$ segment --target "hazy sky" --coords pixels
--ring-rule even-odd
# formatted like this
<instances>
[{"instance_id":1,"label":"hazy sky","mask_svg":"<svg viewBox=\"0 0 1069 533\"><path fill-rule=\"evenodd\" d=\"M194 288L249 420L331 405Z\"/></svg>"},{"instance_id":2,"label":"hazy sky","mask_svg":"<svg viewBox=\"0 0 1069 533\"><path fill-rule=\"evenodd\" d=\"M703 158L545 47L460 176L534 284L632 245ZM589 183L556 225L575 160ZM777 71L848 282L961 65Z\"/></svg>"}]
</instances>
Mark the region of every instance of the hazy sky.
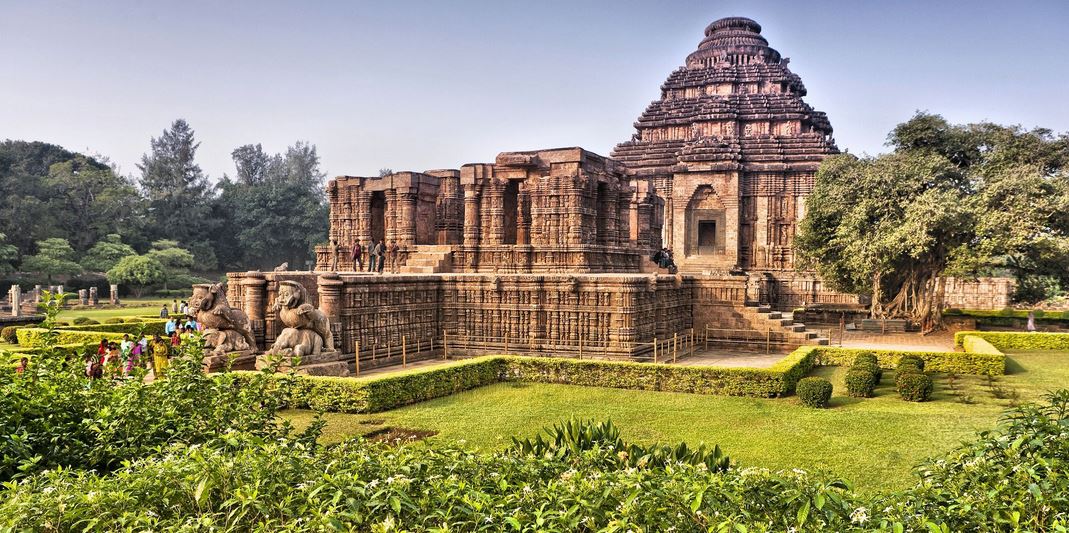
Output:
<instances>
[{"instance_id":1,"label":"hazy sky","mask_svg":"<svg viewBox=\"0 0 1069 533\"><path fill-rule=\"evenodd\" d=\"M696 46L707 23L729 15L757 19L770 45L782 53L810 91L806 101L829 115L839 147L856 152L880 152L888 130L918 109L941 113L953 122L988 120L1069 131L1069 2L801 1L506 1L466 2L188 1L0 1L0 138L39 140L109 156L130 174L150 141L179 116L191 122L201 143L198 162L214 178L234 171L229 152L239 145L258 142L273 153L300 139L316 144L328 174L374 175L381 166L405 171L457 167L463 163L492 161L497 152L578 145L607 156L613 145L631 137L634 120L659 93L659 86Z\"/></svg>"}]
</instances>

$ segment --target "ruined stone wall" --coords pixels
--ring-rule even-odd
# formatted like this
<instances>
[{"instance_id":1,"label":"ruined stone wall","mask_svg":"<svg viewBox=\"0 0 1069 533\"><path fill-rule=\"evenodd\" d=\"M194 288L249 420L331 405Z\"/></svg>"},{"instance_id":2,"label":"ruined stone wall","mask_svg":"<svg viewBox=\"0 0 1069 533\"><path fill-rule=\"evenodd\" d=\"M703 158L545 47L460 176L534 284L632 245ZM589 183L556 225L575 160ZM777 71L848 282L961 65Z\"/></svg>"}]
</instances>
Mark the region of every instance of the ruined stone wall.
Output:
<instances>
[{"instance_id":1,"label":"ruined stone wall","mask_svg":"<svg viewBox=\"0 0 1069 533\"><path fill-rule=\"evenodd\" d=\"M944 305L948 308L980 310L997 310L1010 307L1015 287L1013 278L987 277L971 280L948 277L946 281L944 300Z\"/></svg>"}]
</instances>

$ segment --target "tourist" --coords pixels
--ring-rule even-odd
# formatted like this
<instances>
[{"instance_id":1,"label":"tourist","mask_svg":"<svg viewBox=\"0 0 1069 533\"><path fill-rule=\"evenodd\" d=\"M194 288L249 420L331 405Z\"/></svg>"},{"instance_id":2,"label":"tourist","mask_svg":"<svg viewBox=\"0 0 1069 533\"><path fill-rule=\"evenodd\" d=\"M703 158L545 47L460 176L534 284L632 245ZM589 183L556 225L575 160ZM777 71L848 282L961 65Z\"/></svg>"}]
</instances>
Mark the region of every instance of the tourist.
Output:
<instances>
[{"instance_id":1,"label":"tourist","mask_svg":"<svg viewBox=\"0 0 1069 533\"><path fill-rule=\"evenodd\" d=\"M188 314L189 311L187 302L183 300L183 301L180 302L179 311L180 314L184 315Z\"/></svg>"},{"instance_id":2,"label":"tourist","mask_svg":"<svg viewBox=\"0 0 1069 533\"><path fill-rule=\"evenodd\" d=\"M381 239L375 246L374 253L377 259L377 272L382 273L384 267L385 257L385 250L384 243Z\"/></svg>"},{"instance_id":3,"label":"tourist","mask_svg":"<svg viewBox=\"0 0 1069 533\"><path fill-rule=\"evenodd\" d=\"M191 316L187 319L187 320L183 326L183 330L192 329L194 330L197 329L197 324L195 319Z\"/></svg>"},{"instance_id":4,"label":"tourist","mask_svg":"<svg viewBox=\"0 0 1069 533\"><path fill-rule=\"evenodd\" d=\"M88 379L100 379L103 375L103 365L101 357L94 357L92 353L87 353L86 362L85 374Z\"/></svg>"},{"instance_id":5,"label":"tourist","mask_svg":"<svg viewBox=\"0 0 1069 533\"><path fill-rule=\"evenodd\" d=\"M141 351L144 355L148 353L148 343L149 341L147 337L143 335L141 335L138 341L141 347Z\"/></svg>"},{"instance_id":6,"label":"tourist","mask_svg":"<svg viewBox=\"0 0 1069 533\"><path fill-rule=\"evenodd\" d=\"M369 240L368 251L368 267L367 271L372 272L376 271L377 262L376 261L377 258L375 254L376 246L376 242L374 238Z\"/></svg>"},{"instance_id":7,"label":"tourist","mask_svg":"<svg viewBox=\"0 0 1069 533\"><path fill-rule=\"evenodd\" d=\"M155 379L162 379L165 371L168 365L168 357L170 350L168 343L157 334L153 340L152 346L153 368Z\"/></svg>"},{"instance_id":8,"label":"tourist","mask_svg":"<svg viewBox=\"0 0 1069 533\"><path fill-rule=\"evenodd\" d=\"M181 338L179 333L177 329L172 332L170 336L171 346L176 349L180 346L181 342Z\"/></svg>"},{"instance_id":9,"label":"tourist","mask_svg":"<svg viewBox=\"0 0 1069 533\"><path fill-rule=\"evenodd\" d=\"M336 241L332 240L330 241L331 251L331 264L330 271L336 272L338 268L340 252L340 247L338 246Z\"/></svg>"},{"instance_id":10,"label":"tourist","mask_svg":"<svg viewBox=\"0 0 1069 533\"><path fill-rule=\"evenodd\" d=\"M109 350L102 362L102 366L108 371L109 375L113 376L116 374L119 367L119 362L121 357L121 353L119 344L113 342L109 344Z\"/></svg>"},{"instance_id":11,"label":"tourist","mask_svg":"<svg viewBox=\"0 0 1069 533\"><path fill-rule=\"evenodd\" d=\"M122 358L124 362L128 360L129 356L134 344L131 339L129 334L125 334L120 344L120 351Z\"/></svg>"},{"instance_id":12,"label":"tourist","mask_svg":"<svg viewBox=\"0 0 1069 533\"><path fill-rule=\"evenodd\" d=\"M169 336L177 330L177 320L171 316L165 324L164 329L165 335Z\"/></svg>"},{"instance_id":13,"label":"tourist","mask_svg":"<svg viewBox=\"0 0 1069 533\"><path fill-rule=\"evenodd\" d=\"M172 305L171 308L172 313L176 314L179 313L179 304L177 299L173 299Z\"/></svg>"},{"instance_id":14,"label":"tourist","mask_svg":"<svg viewBox=\"0 0 1069 533\"><path fill-rule=\"evenodd\" d=\"M101 339L97 352L98 359L102 364L109 350L109 344L107 339Z\"/></svg>"},{"instance_id":15,"label":"tourist","mask_svg":"<svg viewBox=\"0 0 1069 533\"><path fill-rule=\"evenodd\" d=\"M139 366L142 353L142 348L140 343L133 343L131 348L125 359L125 364L123 370L124 375L128 376L133 372L135 368Z\"/></svg>"},{"instance_id":16,"label":"tourist","mask_svg":"<svg viewBox=\"0 0 1069 533\"><path fill-rule=\"evenodd\" d=\"M1034 310L1029 310L1027 317L1027 322L1026 327L1027 331L1033 333L1036 331L1035 318L1035 314Z\"/></svg>"},{"instance_id":17,"label":"tourist","mask_svg":"<svg viewBox=\"0 0 1069 533\"><path fill-rule=\"evenodd\" d=\"M28 366L28 361L29 361L27 357L21 357L18 364L16 368L16 373L20 375L24 374Z\"/></svg>"},{"instance_id":18,"label":"tourist","mask_svg":"<svg viewBox=\"0 0 1069 533\"><path fill-rule=\"evenodd\" d=\"M358 240L354 240L351 250L351 258L353 266L353 270L358 272L363 270L363 258L362 260L363 252L362 247Z\"/></svg>"},{"instance_id":19,"label":"tourist","mask_svg":"<svg viewBox=\"0 0 1069 533\"><path fill-rule=\"evenodd\" d=\"M166 304L163 304L162 306L159 314L160 318L168 318L169 314L168 308Z\"/></svg>"},{"instance_id":20,"label":"tourist","mask_svg":"<svg viewBox=\"0 0 1069 533\"><path fill-rule=\"evenodd\" d=\"M389 250L390 260L390 268L391 272L396 273L399 268L398 264L399 254L400 249L396 241L395 241L390 244Z\"/></svg>"}]
</instances>

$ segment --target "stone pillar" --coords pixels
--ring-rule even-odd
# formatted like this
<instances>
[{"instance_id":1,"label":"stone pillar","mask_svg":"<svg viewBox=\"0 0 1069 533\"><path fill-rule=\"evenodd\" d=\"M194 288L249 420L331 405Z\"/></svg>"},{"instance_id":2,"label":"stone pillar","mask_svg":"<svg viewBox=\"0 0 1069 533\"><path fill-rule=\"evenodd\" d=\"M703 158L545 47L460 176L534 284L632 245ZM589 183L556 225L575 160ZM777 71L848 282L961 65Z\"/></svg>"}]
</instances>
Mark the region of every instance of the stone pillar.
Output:
<instances>
[{"instance_id":1,"label":"stone pillar","mask_svg":"<svg viewBox=\"0 0 1069 533\"><path fill-rule=\"evenodd\" d=\"M342 334L341 312L343 304L342 297L344 283L336 273L326 273L319 276L317 280L319 299L319 308L328 318L333 336L335 349L344 352L349 352L348 344L344 342Z\"/></svg>"},{"instance_id":2,"label":"stone pillar","mask_svg":"<svg viewBox=\"0 0 1069 533\"><path fill-rule=\"evenodd\" d=\"M38 284L39 285L35 285L33 290L34 302L35 306L41 302L42 286Z\"/></svg>"},{"instance_id":3,"label":"stone pillar","mask_svg":"<svg viewBox=\"0 0 1069 533\"><path fill-rule=\"evenodd\" d=\"M477 189L477 185L473 184L464 186L464 212L463 235L463 244L467 246L475 246L480 244L480 196Z\"/></svg>"},{"instance_id":4,"label":"stone pillar","mask_svg":"<svg viewBox=\"0 0 1069 533\"><path fill-rule=\"evenodd\" d=\"M403 248L414 246L416 243L416 218L418 195L418 189L411 188L398 194L399 201L397 243Z\"/></svg>"},{"instance_id":5,"label":"stone pillar","mask_svg":"<svg viewBox=\"0 0 1069 533\"><path fill-rule=\"evenodd\" d=\"M384 213L384 223L385 225L384 238L387 247L392 243L398 241L398 223L399 201L396 189L390 189L385 192L386 199Z\"/></svg>"},{"instance_id":6,"label":"stone pillar","mask_svg":"<svg viewBox=\"0 0 1069 533\"><path fill-rule=\"evenodd\" d=\"M261 345L266 350L265 337L266 315L266 290L267 282L263 273L258 271L248 271L240 283L242 294L242 304L243 310L249 319L251 331L258 345L251 348L259 352Z\"/></svg>"},{"instance_id":7,"label":"stone pillar","mask_svg":"<svg viewBox=\"0 0 1069 533\"><path fill-rule=\"evenodd\" d=\"M117 306L120 302L119 295L119 286L116 284L111 284L109 288L110 303Z\"/></svg>"},{"instance_id":8,"label":"stone pillar","mask_svg":"<svg viewBox=\"0 0 1069 533\"><path fill-rule=\"evenodd\" d=\"M491 183L489 198L489 244L494 245L500 245L504 243L504 216L503 201L504 183L500 180L494 179Z\"/></svg>"},{"instance_id":9,"label":"stone pillar","mask_svg":"<svg viewBox=\"0 0 1069 533\"><path fill-rule=\"evenodd\" d=\"M21 287L17 284L13 284L9 290L9 300L11 304L11 315L14 317L18 317L22 316L21 305Z\"/></svg>"},{"instance_id":10,"label":"stone pillar","mask_svg":"<svg viewBox=\"0 0 1069 533\"><path fill-rule=\"evenodd\" d=\"M85 289L79 289L78 294L80 305L87 306L89 298L88 297L88 291Z\"/></svg>"},{"instance_id":11,"label":"stone pillar","mask_svg":"<svg viewBox=\"0 0 1069 533\"><path fill-rule=\"evenodd\" d=\"M92 286L89 290L89 301L90 305L95 306L99 305L98 287Z\"/></svg>"},{"instance_id":12,"label":"stone pillar","mask_svg":"<svg viewBox=\"0 0 1069 533\"><path fill-rule=\"evenodd\" d=\"M520 187L517 197L517 220L516 245L525 245L530 244L531 208L530 204L531 198L530 193L525 182Z\"/></svg>"},{"instance_id":13,"label":"stone pillar","mask_svg":"<svg viewBox=\"0 0 1069 533\"><path fill-rule=\"evenodd\" d=\"M61 295L65 294L64 286L62 285L58 285L57 287L56 294Z\"/></svg>"},{"instance_id":14,"label":"stone pillar","mask_svg":"<svg viewBox=\"0 0 1069 533\"><path fill-rule=\"evenodd\" d=\"M360 190L356 199L355 216L356 231L355 234L360 243L366 245L370 242L371 236L371 200L372 194L370 191Z\"/></svg>"}]
</instances>

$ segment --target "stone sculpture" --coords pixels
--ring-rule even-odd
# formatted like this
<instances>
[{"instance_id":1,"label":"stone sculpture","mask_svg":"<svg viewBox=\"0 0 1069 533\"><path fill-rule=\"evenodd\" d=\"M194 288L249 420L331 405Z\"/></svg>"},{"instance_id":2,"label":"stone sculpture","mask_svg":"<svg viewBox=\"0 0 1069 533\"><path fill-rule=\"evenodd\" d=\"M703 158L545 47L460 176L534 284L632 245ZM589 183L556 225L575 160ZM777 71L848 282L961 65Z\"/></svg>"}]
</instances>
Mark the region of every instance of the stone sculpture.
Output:
<instances>
[{"instance_id":1,"label":"stone sculpture","mask_svg":"<svg viewBox=\"0 0 1069 533\"><path fill-rule=\"evenodd\" d=\"M242 310L231 308L227 302L224 286L220 283L194 285L192 295L189 302L190 308L197 323L202 326L206 349L210 347L212 355L223 355L227 353L256 350L256 342L251 333L248 317Z\"/></svg>"},{"instance_id":2,"label":"stone sculpture","mask_svg":"<svg viewBox=\"0 0 1069 533\"><path fill-rule=\"evenodd\" d=\"M289 266L288 262L284 262L279 265L275 267L273 271L278 272L284 272L289 270Z\"/></svg>"},{"instance_id":3,"label":"stone sculpture","mask_svg":"<svg viewBox=\"0 0 1069 533\"><path fill-rule=\"evenodd\" d=\"M278 294L272 311L276 311L284 328L267 354L290 356L317 355L335 350L329 321L326 314L312 306L307 292L303 285L294 281L281 281L279 285Z\"/></svg>"}]
</instances>

